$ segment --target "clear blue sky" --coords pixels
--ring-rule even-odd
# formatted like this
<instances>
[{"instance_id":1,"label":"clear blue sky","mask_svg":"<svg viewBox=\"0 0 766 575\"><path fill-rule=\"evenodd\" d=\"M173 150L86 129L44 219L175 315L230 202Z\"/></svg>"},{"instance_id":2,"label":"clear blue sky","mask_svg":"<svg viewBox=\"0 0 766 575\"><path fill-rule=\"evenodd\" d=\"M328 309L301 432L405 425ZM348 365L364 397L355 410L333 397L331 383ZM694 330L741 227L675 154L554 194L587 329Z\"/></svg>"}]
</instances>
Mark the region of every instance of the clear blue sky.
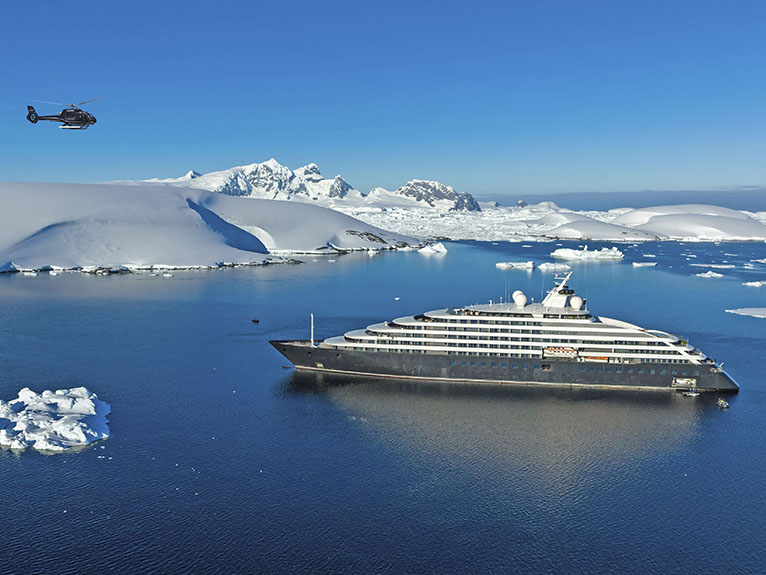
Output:
<instances>
[{"instance_id":1,"label":"clear blue sky","mask_svg":"<svg viewBox=\"0 0 766 575\"><path fill-rule=\"evenodd\" d=\"M704 188L766 184L766 2L653 1L375 2L130 1L25 2L10 0L0 3L0 180L89 181L177 176L192 168L204 172L274 158L293 168L315 161L327 177L340 173L356 188L397 187L413 177L435 179L476 194ZM85 107L98 117L98 124L85 132L60 131L52 124L31 125L24 119L30 98L73 103L100 96L105 98ZM38 104L38 112L53 113L57 108Z\"/></svg>"}]
</instances>

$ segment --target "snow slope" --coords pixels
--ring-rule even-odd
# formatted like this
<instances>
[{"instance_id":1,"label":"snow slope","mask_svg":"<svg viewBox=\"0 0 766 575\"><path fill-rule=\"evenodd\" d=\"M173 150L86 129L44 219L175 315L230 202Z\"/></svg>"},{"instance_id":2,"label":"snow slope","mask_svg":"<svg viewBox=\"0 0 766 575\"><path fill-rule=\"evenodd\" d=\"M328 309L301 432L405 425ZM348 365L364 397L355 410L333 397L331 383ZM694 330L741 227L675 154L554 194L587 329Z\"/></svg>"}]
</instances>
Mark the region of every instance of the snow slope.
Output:
<instances>
[{"instance_id":1,"label":"snow slope","mask_svg":"<svg viewBox=\"0 0 766 575\"><path fill-rule=\"evenodd\" d=\"M288 202L245 199L172 185L57 184L47 183L0 183L0 270L20 269L96 267L213 267L224 263L241 264L265 264L270 254L362 249L388 249L401 245L418 243L413 238L383 231L346 215L322 207Z\"/></svg>"}]
</instances>

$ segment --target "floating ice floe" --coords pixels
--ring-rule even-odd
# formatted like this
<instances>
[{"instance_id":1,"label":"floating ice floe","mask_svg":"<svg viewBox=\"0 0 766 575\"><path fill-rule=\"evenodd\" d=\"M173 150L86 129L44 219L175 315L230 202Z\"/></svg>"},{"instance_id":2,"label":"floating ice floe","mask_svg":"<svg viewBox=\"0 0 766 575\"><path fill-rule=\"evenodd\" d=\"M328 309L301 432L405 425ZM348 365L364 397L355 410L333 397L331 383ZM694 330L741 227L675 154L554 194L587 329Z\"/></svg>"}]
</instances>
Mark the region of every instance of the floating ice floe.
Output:
<instances>
[{"instance_id":1,"label":"floating ice floe","mask_svg":"<svg viewBox=\"0 0 766 575\"><path fill-rule=\"evenodd\" d=\"M632 263L633 267L652 267L657 265L657 263L655 262L634 262Z\"/></svg>"},{"instance_id":2,"label":"floating ice floe","mask_svg":"<svg viewBox=\"0 0 766 575\"><path fill-rule=\"evenodd\" d=\"M752 287L759 287L766 286L766 281L752 281L750 282L745 282L741 285Z\"/></svg>"},{"instance_id":3,"label":"floating ice floe","mask_svg":"<svg viewBox=\"0 0 766 575\"><path fill-rule=\"evenodd\" d=\"M766 265L766 258L761 258L763 259L755 259L751 260L751 262L760 263L765 263Z\"/></svg>"},{"instance_id":4,"label":"floating ice floe","mask_svg":"<svg viewBox=\"0 0 766 575\"><path fill-rule=\"evenodd\" d=\"M567 271L571 270L571 266L561 263L544 262L538 266L538 269L544 272L560 272Z\"/></svg>"},{"instance_id":5,"label":"floating ice floe","mask_svg":"<svg viewBox=\"0 0 766 575\"><path fill-rule=\"evenodd\" d=\"M599 250L589 250L587 245L581 250L566 248L560 248L553 251L550 255L554 258L576 260L612 260L624 258L624 254L615 247L607 248L602 248Z\"/></svg>"},{"instance_id":6,"label":"floating ice floe","mask_svg":"<svg viewBox=\"0 0 766 575\"><path fill-rule=\"evenodd\" d=\"M430 255L431 254L446 254L448 250L440 241L434 244L430 244L419 249L419 253Z\"/></svg>"},{"instance_id":7,"label":"floating ice floe","mask_svg":"<svg viewBox=\"0 0 766 575\"><path fill-rule=\"evenodd\" d=\"M19 393L17 398L7 402L0 400L0 446L23 450L29 447L42 451L63 451L73 447L82 446L109 437L107 416L111 410L109 404L98 399L96 394L83 387L52 391L46 390L39 394L27 388L23 388Z\"/></svg>"},{"instance_id":8,"label":"floating ice floe","mask_svg":"<svg viewBox=\"0 0 766 575\"><path fill-rule=\"evenodd\" d=\"M739 308L737 309L725 310L726 312L741 315L754 317L759 318L766 318L766 308Z\"/></svg>"},{"instance_id":9,"label":"floating ice floe","mask_svg":"<svg viewBox=\"0 0 766 575\"><path fill-rule=\"evenodd\" d=\"M516 262L511 261L507 262L500 262L496 263L496 267L500 269L506 270L511 269L524 269L529 270L533 269L535 265L533 261L528 261Z\"/></svg>"},{"instance_id":10,"label":"floating ice floe","mask_svg":"<svg viewBox=\"0 0 766 575\"><path fill-rule=\"evenodd\" d=\"M732 269L736 267L734 264L703 264L693 263L689 266L696 267L710 268L721 269Z\"/></svg>"},{"instance_id":11,"label":"floating ice floe","mask_svg":"<svg viewBox=\"0 0 766 575\"><path fill-rule=\"evenodd\" d=\"M696 274L696 276L700 277L709 278L719 278L724 277L723 274L718 273L711 270L709 270L709 271L701 273Z\"/></svg>"}]
</instances>

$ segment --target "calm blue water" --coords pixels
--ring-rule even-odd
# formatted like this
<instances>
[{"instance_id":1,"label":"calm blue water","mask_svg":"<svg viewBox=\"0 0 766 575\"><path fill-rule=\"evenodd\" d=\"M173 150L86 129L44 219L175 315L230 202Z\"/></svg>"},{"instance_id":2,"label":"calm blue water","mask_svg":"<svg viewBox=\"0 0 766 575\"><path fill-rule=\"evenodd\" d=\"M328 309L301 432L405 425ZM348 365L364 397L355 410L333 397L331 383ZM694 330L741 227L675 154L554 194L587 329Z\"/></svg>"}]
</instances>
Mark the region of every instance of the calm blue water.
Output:
<instances>
[{"instance_id":1,"label":"calm blue water","mask_svg":"<svg viewBox=\"0 0 766 575\"><path fill-rule=\"evenodd\" d=\"M315 312L318 336L325 337L384 319L441 307L498 299L510 287L537 297L553 276L494 268L497 260L544 260L555 244L450 243L445 257L426 257L416 253L346 256L299 265L176 274L171 278L138 276L0 276L0 397L10 399L25 385L37 390L84 385L112 404L111 438L82 452L59 455L0 451L2 573L544 573L759 573L766 564L763 523L766 512L766 443L765 320L724 313L727 308L766 306L766 288L748 288L741 281L766 279L766 265L743 271L743 263L766 256L765 244L623 245L628 263L655 254L656 268L633 268L629 263L577 264L571 285L588 298L591 312L676 332L721 361L742 389L726 412L716 409L713 397L686 398L664 393L581 391L397 382L295 374L267 340L308 336L308 313ZM737 264L720 279L699 279L690 263L724 263Z\"/></svg>"}]
</instances>

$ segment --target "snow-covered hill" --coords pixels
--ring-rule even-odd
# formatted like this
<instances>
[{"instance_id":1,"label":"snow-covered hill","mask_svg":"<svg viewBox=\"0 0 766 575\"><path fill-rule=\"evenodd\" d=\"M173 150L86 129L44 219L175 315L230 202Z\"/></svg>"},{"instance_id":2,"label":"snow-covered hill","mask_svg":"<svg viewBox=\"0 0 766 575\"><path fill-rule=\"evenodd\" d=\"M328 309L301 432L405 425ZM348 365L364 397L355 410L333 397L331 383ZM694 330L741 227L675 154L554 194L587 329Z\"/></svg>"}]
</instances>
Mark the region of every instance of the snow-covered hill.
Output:
<instances>
[{"instance_id":1,"label":"snow-covered hill","mask_svg":"<svg viewBox=\"0 0 766 575\"><path fill-rule=\"evenodd\" d=\"M408 236L387 232L343 214L322 207L292 202L243 199L174 185L148 185L17 183L2 182L0 191L0 271L19 269L102 267L148 268L153 267L209 267L224 264L257 264L266 262L270 254L321 253L360 249L389 249L419 242Z\"/></svg>"},{"instance_id":2,"label":"snow-covered hill","mask_svg":"<svg viewBox=\"0 0 766 575\"><path fill-rule=\"evenodd\" d=\"M421 209L409 209L402 206L374 209L370 208L343 210L348 214L374 225L394 231L403 231L423 237L442 237L488 241L554 239L637 241L667 240L708 241L733 241L766 240L766 212L753 213L706 205L660 206L640 209L620 208L607 211L577 211L561 208L551 201L533 205L508 207L483 203L481 212L442 212L437 214Z\"/></svg>"},{"instance_id":3,"label":"snow-covered hill","mask_svg":"<svg viewBox=\"0 0 766 575\"><path fill-rule=\"evenodd\" d=\"M324 178L316 164L312 163L294 170L284 166L272 158L265 162L235 167L202 175L192 171L179 178L144 180L149 183L163 183L192 187L229 195L265 199L291 200L314 203L343 211L354 209L392 207L408 207L444 211L480 211L479 203L467 192L457 192L451 187L437 182L425 180L413 180L394 191L376 188L366 195L355 189L339 175L334 178Z\"/></svg>"}]
</instances>

